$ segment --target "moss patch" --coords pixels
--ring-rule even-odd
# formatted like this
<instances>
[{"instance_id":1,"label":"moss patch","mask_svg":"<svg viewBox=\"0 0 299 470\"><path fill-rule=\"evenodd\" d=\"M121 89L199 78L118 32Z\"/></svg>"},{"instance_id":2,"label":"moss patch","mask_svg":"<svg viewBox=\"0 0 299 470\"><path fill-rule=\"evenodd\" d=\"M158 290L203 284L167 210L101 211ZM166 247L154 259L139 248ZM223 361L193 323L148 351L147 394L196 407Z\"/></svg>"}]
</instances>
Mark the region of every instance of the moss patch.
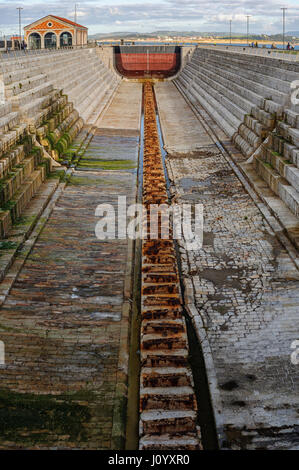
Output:
<instances>
[{"instance_id":1,"label":"moss patch","mask_svg":"<svg viewBox=\"0 0 299 470\"><path fill-rule=\"evenodd\" d=\"M12 440L15 442L31 443L35 444L61 439L71 441L77 440L86 441L87 438L84 426L91 418L87 403L94 399L95 395L93 392L85 391L71 394L55 395L45 395L23 394L2 389L0 392L0 434L3 440ZM78 403L83 401L84 404Z\"/></svg>"},{"instance_id":2,"label":"moss patch","mask_svg":"<svg viewBox=\"0 0 299 470\"><path fill-rule=\"evenodd\" d=\"M108 170L117 170L134 169L138 166L137 165L134 161L130 160L93 160L81 159L81 160L79 164L80 167L93 168L98 168Z\"/></svg>"}]
</instances>

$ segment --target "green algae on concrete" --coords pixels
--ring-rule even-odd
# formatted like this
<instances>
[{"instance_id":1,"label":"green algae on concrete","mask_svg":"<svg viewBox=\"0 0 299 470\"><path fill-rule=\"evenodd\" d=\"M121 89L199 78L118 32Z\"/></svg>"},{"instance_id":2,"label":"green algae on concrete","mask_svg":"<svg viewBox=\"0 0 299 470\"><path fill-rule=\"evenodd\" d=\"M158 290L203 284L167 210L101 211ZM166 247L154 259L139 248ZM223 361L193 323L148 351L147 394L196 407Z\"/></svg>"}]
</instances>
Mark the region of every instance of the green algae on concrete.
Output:
<instances>
[{"instance_id":1,"label":"green algae on concrete","mask_svg":"<svg viewBox=\"0 0 299 470\"><path fill-rule=\"evenodd\" d=\"M1 338L5 343L8 368L0 369L1 388L0 393L0 449L16 448L99 449L123 448L124 436L127 382L124 358L127 354L126 330L130 315L123 315L124 289L128 248L127 240L101 241L95 238L95 208L102 202L116 204L118 195L127 196L129 203L135 201L136 171L124 171L118 167L114 170L98 167L97 163L102 160L110 162L100 149L100 157L94 148L93 152L94 164L88 172L81 168L75 169L66 187L21 271L1 310ZM136 138L117 146L118 161L133 162L137 159L139 142Z\"/></svg>"},{"instance_id":2,"label":"green algae on concrete","mask_svg":"<svg viewBox=\"0 0 299 470\"><path fill-rule=\"evenodd\" d=\"M86 168L96 168L110 170L127 170L136 169L137 165L135 161L129 160L97 160L99 161L92 160L88 160L82 159L79 164L79 167Z\"/></svg>"},{"instance_id":3,"label":"green algae on concrete","mask_svg":"<svg viewBox=\"0 0 299 470\"><path fill-rule=\"evenodd\" d=\"M53 432L55 440L60 437L70 441L83 440L87 439L84 424L90 420L91 416L90 412L87 406L80 403L94 399L94 394L88 390L84 393L56 395L38 395L27 393L19 393L3 389L0 389L0 434L3 440L9 441L34 444L50 442Z\"/></svg>"}]
</instances>

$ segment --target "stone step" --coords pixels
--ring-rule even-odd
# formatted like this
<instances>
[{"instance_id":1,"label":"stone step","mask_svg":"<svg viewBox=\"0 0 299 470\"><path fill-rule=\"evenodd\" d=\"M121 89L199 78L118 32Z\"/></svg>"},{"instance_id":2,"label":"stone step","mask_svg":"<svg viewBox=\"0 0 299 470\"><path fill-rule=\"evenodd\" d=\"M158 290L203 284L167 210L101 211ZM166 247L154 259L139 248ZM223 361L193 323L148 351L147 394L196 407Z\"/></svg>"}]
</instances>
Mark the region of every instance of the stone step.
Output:
<instances>
[{"instance_id":1,"label":"stone step","mask_svg":"<svg viewBox=\"0 0 299 470\"><path fill-rule=\"evenodd\" d=\"M277 125L277 132L283 136L285 140L286 140L292 144L299 148L299 129L295 128L292 127L284 122L279 122Z\"/></svg>"},{"instance_id":2,"label":"stone step","mask_svg":"<svg viewBox=\"0 0 299 470\"><path fill-rule=\"evenodd\" d=\"M0 194L0 205L6 204L9 200L13 198L15 193L19 190L26 179L31 175L34 170L36 161L34 155L32 155L23 159L21 164L19 164L19 168L12 168L9 174L10 176L1 181Z\"/></svg>"},{"instance_id":3,"label":"stone step","mask_svg":"<svg viewBox=\"0 0 299 470\"><path fill-rule=\"evenodd\" d=\"M5 235L7 233L5 227L8 227L21 216L23 211L26 207L32 198L34 196L45 179L45 170L43 166L33 172L29 178L25 180L18 192L15 194L13 199L9 201L10 203L10 208L7 215L7 211L5 211L6 217L3 217L3 219L0 223L1 227L0 228L1 233ZM8 222L7 217L11 219L10 223Z\"/></svg>"},{"instance_id":4,"label":"stone step","mask_svg":"<svg viewBox=\"0 0 299 470\"><path fill-rule=\"evenodd\" d=\"M50 93L40 98L35 99L20 108L19 113L20 111L20 115L23 119L26 118L33 118L33 122L35 122L34 118L38 119L39 117L39 113L40 113L42 109L48 108L57 98L60 94L61 93L57 90L52 90Z\"/></svg>"},{"instance_id":5,"label":"stone step","mask_svg":"<svg viewBox=\"0 0 299 470\"><path fill-rule=\"evenodd\" d=\"M4 115L6 116L0 117L0 134L7 132L11 130L19 124L19 116L17 112L11 112L11 113Z\"/></svg>"},{"instance_id":6,"label":"stone step","mask_svg":"<svg viewBox=\"0 0 299 470\"><path fill-rule=\"evenodd\" d=\"M252 116L264 126L268 129L272 130L275 126L276 121L275 116L272 115L268 112L262 109L254 108L253 108L252 112Z\"/></svg>"},{"instance_id":7,"label":"stone step","mask_svg":"<svg viewBox=\"0 0 299 470\"><path fill-rule=\"evenodd\" d=\"M187 93L190 98L191 104L192 102L195 106L197 101L210 115L225 132L230 138L234 135L241 122L231 124L230 120L225 118L228 114L227 110L219 103L215 100L208 96L204 93L200 94L192 90ZM207 102L207 98L209 98Z\"/></svg>"},{"instance_id":8,"label":"stone step","mask_svg":"<svg viewBox=\"0 0 299 470\"><path fill-rule=\"evenodd\" d=\"M199 80L199 78L195 77L191 88L195 91L199 92L202 96L214 106L218 113L222 115L224 119L228 120L235 130L236 131L241 123L243 122L246 112L237 105L217 91L218 90L204 80Z\"/></svg>"},{"instance_id":9,"label":"stone step","mask_svg":"<svg viewBox=\"0 0 299 470\"><path fill-rule=\"evenodd\" d=\"M231 89L237 93L242 96L254 105L261 107L265 106L264 105L264 97L248 89L247 84L243 84L239 77L234 74L235 73L228 72L222 68L205 62L201 62L194 60L194 65L198 64L198 67L206 73L216 81ZM190 65L192 66L192 62ZM196 74L196 68L195 71Z\"/></svg>"},{"instance_id":10,"label":"stone step","mask_svg":"<svg viewBox=\"0 0 299 470\"><path fill-rule=\"evenodd\" d=\"M251 113L253 108L257 105L249 101L244 98L238 93L239 89L235 89L232 83L229 88L225 83L222 84L213 77L213 74L205 70L201 71L197 71L196 77L194 79L195 82L202 84L202 82L205 82L215 90L217 90L221 95L226 98L237 107L236 114L237 118L241 119L247 113Z\"/></svg>"},{"instance_id":11,"label":"stone step","mask_svg":"<svg viewBox=\"0 0 299 470\"><path fill-rule=\"evenodd\" d=\"M148 411L143 411L140 416L141 435L151 435L153 439L155 435L159 436L167 434L170 435L182 435L184 436L188 433L192 433L196 427L197 415L196 411L190 410L179 410L171 411L160 409L162 410Z\"/></svg>"},{"instance_id":12,"label":"stone step","mask_svg":"<svg viewBox=\"0 0 299 470\"><path fill-rule=\"evenodd\" d=\"M253 146L251 146L249 142L245 139L238 133L236 133L233 137L233 141L235 145L243 154L244 155L249 158L253 153L255 149Z\"/></svg>"},{"instance_id":13,"label":"stone step","mask_svg":"<svg viewBox=\"0 0 299 470\"><path fill-rule=\"evenodd\" d=\"M217 60L217 57L212 57L208 59L211 66L220 67L223 69L223 73L229 72L233 81L239 79L240 85L249 87L248 89L281 105L283 105L290 90L290 85L280 80L280 81L284 91L277 90L277 81L271 80L268 75L264 76L258 66L254 72L253 68L247 64L244 66L237 65L230 61L227 63Z\"/></svg>"},{"instance_id":14,"label":"stone step","mask_svg":"<svg viewBox=\"0 0 299 470\"><path fill-rule=\"evenodd\" d=\"M262 139L265 139L268 133L268 130L266 126L258 120L254 118L254 117L250 115L246 115L245 117L244 124L258 136Z\"/></svg>"},{"instance_id":15,"label":"stone step","mask_svg":"<svg viewBox=\"0 0 299 470\"><path fill-rule=\"evenodd\" d=\"M0 118L4 117L12 112L12 107L11 103L7 102L5 104L1 104L0 107Z\"/></svg>"},{"instance_id":16,"label":"stone step","mask_svg":"<svg viewBox=\"0 0 299 470\"><path fill-rule=\"evenodd\" d=\"M101 92L99 94L97 86L94 91L90 96L86 98L85 102L82 103L81 108L85 110L80 113L85 122L89 122L93 119L93 114L95 114L97 118L106 105L110 98L114 90L114 85L112 84L108 85L104 84L101 88ZM91 122L94 122L95 119Z\"/></svg>"},{"instance_id":17,"label":"stone step","mask_svg":"<svg viewBox=\"0 0 299 470\"><path fill-rule=\"evenodd\" d=\"M47 76L49 81L53 82L53 84L61 88L66 90L72 88L80 83L80 81L84 75L90 78L91 70L93 74L100 73L104 70L104 66L97 62L93 62L92 64L88 64L84 63L78 65L78 67L76 70L76 74L74 74L73 67L73 63L67 64L62 64L61 68L55 68L55 70L46 70Z\"/></svg>"},{"instance_id":18,"label":"stone step","mask_svg":"<svg viewBox=\"0 0 299 470\"><path fill-rule=\"evenodd\" d=\"M273 192L281 198L281 199L291 211L294 215L299 216L299 195L298 191L289 184L278 172L270 163L266 162L260 157L255 157L255 167L257 174L261 176L268 185Z\"/></svg>"},{"instance_id":19,"label":"stone step","mask_svg":"<svg viewBox=\"0 0 299 470\"><path fill-rule=\"evenodd\" d=\"M40 75L35 75L29 78L24 79L21 81L12 83L12 84L5 87L5 90L6 98L9 99L12 97L33 89L39 86L41 83L46 82L46 75L44 74L38 74Z\"/></svg>"},{"instance_id":20,"label":"stone step","mask_svg":"<svg viewBox=\"0 0 299 470\"><path fill-rule=\"evenodd\" d=\"M163 410L163 409L171 411L180 410L193 410L197 408L193 388L189 386L181 387L144 387L140 386L140 408L142 411L159 410Z\"/></svg>"},{"instance_id":21,"label":"stone step","mask_svg":"<svg viewBox=\"0 0 299 470\"><path fill-rule=\"evenodd\" d=\"M140 380L143 387L172 387L176 386L180 387L189 386L193 386L191 371L187 368L169 368L142 368Z\"/></svg>"},{"instance_id":22,"label":"stone step","mask_svg":"<svg viewBox=\"0 0 299 470\"><path fill-rule=\"evenodd\" d=\"M264 148L261 157L264 161L271 165L279 174L281 176L293 187L299 192L299 169L294 165L287 160L282 155L275 151L270 148Z\"/></svg>"},{"instance_id":23,"label":"stone step","mask_svg":"<svg viewBox=\"0 0 299 470\"><path fill-rule=\"evenodd\" d=\"M253 149L255 149L260 145L262 141L261 137L257 135L243 123L239 128L238 133L241 136L250 144Z\"/></svg>"},{"instance_id":24,"label":"stone step","mask_svg":"<svg viewBox=\"0 0 299 470\"><path fill-rule=\"evenodd\" d=\"M17 165L21 163L25 156L24 147L24 145L19 145L9 152L7 154L4 158L4 155L0 160L0 177L1 179L5 177L10 171L13 168Z\"/></svg>"},{"instance_id":25,"label":"stone step","mask_svg":"<svg viewBox=\"0 0 299 470\"><path fill-rule=\"evenodd\" d=\"M141 358L143 367L149 368L151 367L155 368L159 368L174 367L174 368L181 367L188 367L188 353L187 349L178 349L169 351L153 350L147 350L143 349L141 352Z\"/></svg>"},{"instance_id":26,"label":"stone step","mask_svg":"<svg viewBox=\"0 0 299 470\"><path fill-rule=\"evenodd\" d=\"M281 81L291 82L297 79L297 64L287 62L283 60L279 61L275 59L264 57L246 55L238 53L222 51L213 51L204 49L204 54L205 56L217 58L218 63L229 64L234 64L235 67L240 68L245 68ZM203 49L199 49L195 54L196 55L203 51Z\"/></svg>"},{"instance_id":27,"label":"stone step","mask_svg":"<svg viewBox=\"0 0 299 470\"><path fill-rule=\"evenodd\" d=\"M33 101L37 99L42 98L49 94L53 90L53 86L50 82L45 82L45 83L12 97L11 100L13 108L13 110L15 110L19 109L19 108L29 104Z\"/></svg>"},{"instance_id":28,"label":"stone step","mask_svg":"<svg viewBox=\"0 0 299 470\"><path fill-rule=\"evenodd\" d=\"M208 102L214 111L215 115L216 116L215 110L222 117L221 121L224 120L223 125L230 124L235 133L243 121L245 114L246 113L239 109L239 115L243 115L243 119L236 117L237 111L237 107L228 101L229 100L221 96L218 92L213 90L211 87L207 86L199 87L196 83L193 87L195 94L200 94L203 99ZM235 114L230 110L234 108Z\"/></svg>"},{"instance_id":29,"label":"stone step","mask_svg":"<svg viewBox=\"0 0 299 470\"><path fill-rule=\"evenodd\" d=\"M181 450L190 451L199 450L198 437L192 434L188 434L183 437L177 437L172 439L167 433L166 435L154 436L150 435L148 436L144 436L140 439L139 446L139 450L145 450L164 451L162 450L183 451Z\"/></svg>"},{"instance_id":30,"label":"stone step","mask_svg":"<svg viewBox=\"0 0 299 470\"><path fill-rule=\"evenodd\" d=\"M2 155L6 152L9 151L10 148L18 143L18 140L24 136L27 130L27 124L26 123L22 124L21 124L12 130L4 134L0 134L0 155Z\"/></svg>"},{"instance_id":31,"label":"stone step","mask_svg":"<svg viewBox=\"0 0 299 470\"><path fill-rule=\"evenodd\" d=\"M284 113L285 119L286 124L287 124L292 127L295 128L299 129L299 111L298 113L290 109L286 109Z\"/></svg>"}]
</instances>

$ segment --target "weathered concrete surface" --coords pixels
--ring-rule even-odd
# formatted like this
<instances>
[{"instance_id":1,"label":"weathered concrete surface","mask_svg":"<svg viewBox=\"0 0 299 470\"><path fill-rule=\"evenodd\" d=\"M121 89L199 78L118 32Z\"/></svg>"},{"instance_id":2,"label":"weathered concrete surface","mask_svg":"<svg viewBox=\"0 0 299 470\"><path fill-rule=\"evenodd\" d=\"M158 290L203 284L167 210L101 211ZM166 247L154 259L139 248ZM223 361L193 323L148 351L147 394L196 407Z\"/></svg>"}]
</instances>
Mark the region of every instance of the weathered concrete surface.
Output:
<instances>
[{"instance_id":1,"label":"weathered concrete surface","mask_svg":"<svg viewBox=\"0 0 299 470\"><path fill-rule=\"evenodd\" d=\"M98 240L95 235L96 222L95 209L101 203L116 205L118 196L127 196L129 203L135 200L136 184L136 171L139 143L139 137L96 135L93 140L52 213L42 233L25 263L11 291L0 310L0 340L4 341L6 350L6 366L0 369L0 448L106 449L120 448L123 444L125 418L124 413L127 377L131 250L128 240Z\"/></svg>"},{"instance_id":2,"label":"weathered concrete surface","mask_svg":"<svg viewBox=\"0 0 299 470\"><path fill-rule=\"evenodd\" d=\"M192 154L178 155L181 150L180 142L172 146L174 157L168 154L167 165L176 202L204 203L204 246L199 252L186 251L183 242L180 247L183 276L186 289L186 302L203 347L218 429L223 438L222 447L237 449L255 449L262 448L275 449L298 448L298 366L291 364L292 342L298 339L298 317L299 291L298 272L289 256L279 243L262 215L247 193L218 149L204 132L198 141L199 151ZM192 138L198 126L197 118L189 119L188 126L182 126L180 106L175 107L179 99L178 92L173 92L173 112L167 114L167 120L161 118L163 133L166 137L177 129L187 148L192 146ZM158 90L157 97L161 116L164 106Z\"/></svg>"},{"instance_id":3,"label":"weathered concrete surface","mask_svg":"<svg viewBox=\"0 0 299 470\"><path fill-rule=\"evenodd\" d=\"M107 130L125 130L130 131L134 134L139 134L140 126L141 107L142 97L142 84L138 83L131 83L123 81L119 87L111 104L106 111L98 120L96 124L99 128Z\"/></svg>"},{"instance_id":4,"label":"weathered concrete surface","mask_svg":"<svg viewBox=\"0 0 299 470\"><path fill-rule=\"evenodd\" d=\"M179 152L185 153L195 150L201 146L209 143L209 139L202 126L198 123L194 126L194 114L182 96L178 92L175 86L172 82L163 82L155 84L155 89L159 111L159 115L161 123L164 141L166 150L170 153Z\"/></svg>"}]
</instances>

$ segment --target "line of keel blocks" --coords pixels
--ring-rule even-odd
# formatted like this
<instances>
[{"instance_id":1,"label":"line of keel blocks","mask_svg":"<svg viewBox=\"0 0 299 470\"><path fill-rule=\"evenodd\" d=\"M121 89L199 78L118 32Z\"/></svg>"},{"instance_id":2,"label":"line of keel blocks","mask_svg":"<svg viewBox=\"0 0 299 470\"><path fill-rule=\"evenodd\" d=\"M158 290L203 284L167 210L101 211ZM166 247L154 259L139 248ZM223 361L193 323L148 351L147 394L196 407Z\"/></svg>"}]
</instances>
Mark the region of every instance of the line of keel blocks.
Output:
<instances>
[{"instance_id":1,"label":"line of keel blocks","mask_svg":"<svg viewBox=\"0 0 299 470\"><path fill-rule=\"evenodd\" d=\"M142 283L141 312L142 317L141 332L141 366L140 389L140 450L196 450L201 449L200 431L198 425L197 406L191 369L188 362L188 345L186 328L183 312L175 248L173 239L163 240L158 238L157 240L144 240L142 244ZM156 119L154 92L151 84L147 82L144 86L144 164L143 187L143 203L147 212L147 224L149 226L150 204L169 204ZM158 226L158 235L162 229Z\"/></svg>"}]
</instances>

